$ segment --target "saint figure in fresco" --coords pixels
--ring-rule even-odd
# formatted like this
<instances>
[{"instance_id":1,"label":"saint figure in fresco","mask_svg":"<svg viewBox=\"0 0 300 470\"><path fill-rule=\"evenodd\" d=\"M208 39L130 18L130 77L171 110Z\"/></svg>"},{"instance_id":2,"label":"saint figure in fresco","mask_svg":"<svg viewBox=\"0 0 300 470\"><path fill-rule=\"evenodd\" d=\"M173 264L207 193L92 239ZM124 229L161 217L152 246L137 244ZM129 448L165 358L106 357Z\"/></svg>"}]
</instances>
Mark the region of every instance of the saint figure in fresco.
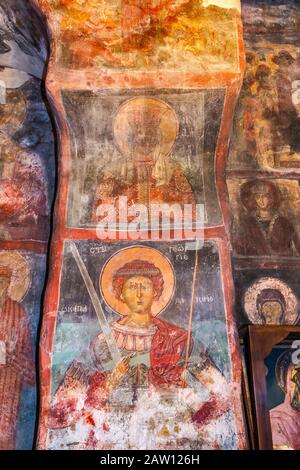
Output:
<instances>
[{"instance_id":1,"label":"saint figure in fresco","mask_svg":"<svg viewBox=\"0 0 300 470\"><path fill-rule=\"evenodd\" d=\"M234 159L239 161L241 165L248 165L253 168L258 166L258 132L259 127L256 125L259 114L259 107L257 103L257 98L254 90L256 83L256 73L258 58L256 53L252 51L247 51L246 56L247 66L245 72L243 83L236 111L234 123L234 132L232 133L231 144L231 151L234 155Z\"/></svg>"},{"instance_id":2,"label":"saint figure in fresco","mask_svg":"<svg viewBox=\"0 0 300 470\"><path fill-rule=\"evenodd\" d=\"M274 449L279 450L300 450L300 365L296 365L292 363L292 353L296 351L288 351L279 357L276 367L276 376L278 384L286 396L283 403L270 410L270 416L272 433L273 445Z\"/></svg>"},{"instance_id":3,"label":"saint figure in fresco","mask_svg":"<svg viewBox=\"0 0 300 470\"><path fill-rule=\"evenodd\" d=\"M276 185L272 182L261 180L248 181L242 185L240 195L245 211L240 214L234 235L234 242L235 252L240 255L251 256L293 256L295 253L300 254L300 239L291 221L286 217L279 213L280 202L280 193Z\"/></svg>"},{"instance_id":4,"label":"saint figure in fresco","mask_svg":"<svg viewBox=\"0 0 300 470\"><path fill-rule=\"evenodd\" d=\"M47 234L48 202L45 174L40 162L37 156L21 150L10 138L3 133L0 134L0 230L2 233L2 238L46 240Z\"/></svg>"},{"instance_id":5,"label":"saint figure in fresco","mask_svg":"<svg viewBox=\"0 0 300 470\"><path fill-rule=\"evenodd\" d=\"M28 322L27 314L20 302L29 284L29 275L27 262L22 256L17 253L0 252L0 427L1 431L0 436L0 450L13 450L15 447L15 437L19 406L23 384L29 384L33 385L35 382L35 368L31 338Z\"/></svg>"},{"instance_id":6,"label":"saint figure in fresco","mask_svg":"<svg viewBox=\"0 0 300 470\"><path fill-rule=\"evenodd\" d=\"M263 289L257 297L257 308L263 324L279 325L284 324L286 309L286 303L285 299L283 295L279 290L273 289Z\"/></svg>"},{"instance_id":7,"label":"saint figure in fresco","mask_svg":"<svg viewBox=\"0 0 300 470\"><path fill-rule=\"evenodd\" d=\"M150 211L150 204L178 204L182 207L186 204L191 204L195 212L195 199L191 185L179 165L174 164L170 159L170 154L175 142L178 131L178 122L174 110L166 103L157 99L146 97L138 97L128 101L119 108L114 123L114 134L115 142L124 160L120 173L118 177L109 172L101 177L95 193L92 218L95 223L99 220L97 216L97 207L102 204L111 204L119 196L126 196L128 200L128 205L142 204Z\"/></svg>"},{"instance_id":8,"label":"saint figure in fresco","mask_svg":"<svg viewBox=\"0 0 300 470\"><path fill-rule=\"evenodd\" d=\"M264 277L255 281L246 291L244 297L244 308L249 320L254 324L279 325L290 325L297 324L299 317L299 302L297 296L289 286L289 285L282 281L282 280L270 277Z\"/></svg>"},{"instance_id":9,"label":"saint figure in fresco","mask_svg":"<svg viewBox=\"0 0 300 470\"><path fill-rule=\"evenodd\" d=\"M185 418L195 431L200 427L221 416L231 408L228 398L228 385L224 377L204 351L199 351L192 361L193 342L187 331L180 327L157 318L158 314L166 307L172 296L175 282L173 270L168 260L155 250L145 247L134 247L117 253L109 260L103 271L101 281L101 289L106 302L123 317L109 325L121 357L121 361L113 367L105 331L96 335L87 351L70 365L61 384L56 392L49 414L48 427L52 429L62 429L71 427L80 420L95 424L82 447L87 448L115 448L119 445L130 446L126 440L134 430L132 422L135 412L138 418L140 409L153 399L153 394L160 393L160 399L169 397L169 404L173 402L176 391L188 389L193 382L202 384L207 389L207 400L202 401L194 411L185 412ZM153 416L148 419L157 429L162 426L162 414L157 422ZM121 418L122 422L116 434L109 435L110 430ZM166 429L168 425L166 421L161 432L165 434L173 431ZM98 410L102 412L99 422L94 414ZM159 397L151 411L153 415L159 403ZM145 424L147 410L140 415ZM172 411L173 419L176 419L176 406ZM126 437L117 437L123 430Z\"/></svg>"},{"instance_id":10,"label":"saint figure in fresco","mask_svg":"<svg viewBox=\"0 0 300 470\"><path fill-rule=\"evenodd\" d=\"M256 73L257 87L257 92L256 96L257 100L257 112L255 126L259 131L257 136L258 154L258 160L261 166L274 166L274 120L278 112L278 101L276 91L274 90L274 86L271 68L263 63L258 66Z\"/></svg>"},{"instance_id":11,"label":"saint figure in fresco","mask_svg":"<svg viewBox=\"0 0 300 470\"><path fill-rule=\"evenodd\" d=\"M284 148L289 149L289 153L297 151L299 130L299 120L297 115L297 111L293 103L292 97L293 91L293 79L291 75L291 68L294 64L295 60L289 52L285 50L281 50L280 52L272 57L272 61L279 67L274 75L278 98L278 113L276 116L276 127L275 129L276 143L279 148Z\"/></svg>"}]
</instances>

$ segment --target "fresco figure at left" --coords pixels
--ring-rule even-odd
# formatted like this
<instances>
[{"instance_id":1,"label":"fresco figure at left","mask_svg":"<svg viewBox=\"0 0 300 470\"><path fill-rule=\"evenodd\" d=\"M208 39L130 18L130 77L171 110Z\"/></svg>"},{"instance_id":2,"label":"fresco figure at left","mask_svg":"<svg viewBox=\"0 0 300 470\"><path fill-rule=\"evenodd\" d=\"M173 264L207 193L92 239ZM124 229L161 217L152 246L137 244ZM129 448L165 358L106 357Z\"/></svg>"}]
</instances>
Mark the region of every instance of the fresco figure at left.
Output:
<instances>
[{"instance_id":1,"label":"fresco figure at left","mask_svg":"<svg viewBox=\"0 0 300 470\"><path fill-rule=\"evenodd\" d=\"M35 349L45 275L47 246L50 226L49 220L50 206L53 195L54 169L54 149L51 122L43 99L42 84L43 71L47 55L47 39L41 17L29 2L14 0L8 2L0 0L0 7L0 269L0 425L1 429L0 450L31 449L34 445L34 434L36 415L36 380Z\"/></svg>"}]
</instances>

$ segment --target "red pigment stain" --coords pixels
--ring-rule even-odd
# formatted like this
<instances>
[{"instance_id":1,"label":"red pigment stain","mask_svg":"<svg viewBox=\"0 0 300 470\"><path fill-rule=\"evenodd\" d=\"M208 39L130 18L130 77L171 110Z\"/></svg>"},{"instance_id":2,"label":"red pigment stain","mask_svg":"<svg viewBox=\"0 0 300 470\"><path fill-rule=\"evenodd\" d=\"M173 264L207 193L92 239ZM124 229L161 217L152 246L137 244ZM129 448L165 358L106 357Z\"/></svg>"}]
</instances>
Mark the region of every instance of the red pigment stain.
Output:
<instances>
[{"instance_id":1,"label":"red pigment stain","mask_svg":"<svg viewBox=\"0 0 300 470\"><path fill-rule=\"evenodd\" d=\"M196 412L192 418L192 421L198 425L204 425L208 423L214 418L215 418L217 413L216 412L217 403L215 398L212 398L207 402Z\"/></svg>"},{"instance_id":2,"label":"red pigment stain","mask_svg":"<svg viewBox=\"0 0 300 470\"><path fill-rule=\"evenodd\" d=\"M95 422L92 416L93 415L88 415L86 418L86 422L91 425L94 426L95 426Z\"/></svg>"}]
</instances>

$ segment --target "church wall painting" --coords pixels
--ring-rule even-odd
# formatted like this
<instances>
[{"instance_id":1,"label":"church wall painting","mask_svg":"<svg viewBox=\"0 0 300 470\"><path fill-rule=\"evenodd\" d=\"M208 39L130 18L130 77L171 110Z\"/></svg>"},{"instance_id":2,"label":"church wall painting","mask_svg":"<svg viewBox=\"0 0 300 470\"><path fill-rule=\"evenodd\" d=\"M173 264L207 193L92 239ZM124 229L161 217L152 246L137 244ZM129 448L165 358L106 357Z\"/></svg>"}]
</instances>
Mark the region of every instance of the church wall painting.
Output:
<instances>
[{"instance_id":1,"label":"church wall painting","mask_svg":"<svg viewBox=\"0 0 300 470\"><path fill-rule=\"evenodd\" d=\"M240 270L237 264L234 275L236 292L236 310L239 323L240 326L248 324L294 325L299 324L300 318L300 306L299 302L300 296L300 289L298 273L299 269L299 262L294 268L280 265L275 270L273 266L268 267L263 265L259 268L252 263L252 268L248 263L248 267L242 265Z\"/></svg>"},{"instance_id":2,"label":"church wall painting","mask_svg":"<svg viewBox=\"0 0 300 470\"><path fill-rule=\"evenodd\" d=\"M93 2L76 2L71 10L63 3L37 0L46 16L51 30L51 54L46 81L47 93L57 125L59 158L58 190L55 209L55 223L51 246L50 268L45 298L40 348L41 403L37 443L38 449L81 448L142 449L157 445L161 449L225 448L229 449L246 447L241 401L239 350L232 309L233 290L227 234L228 218L227 192L224 177L229 135L233 112L240 87L244 62L239 8L236 2L220 6L192 2L195 23L188 24L186 32L202 28L208 19L212 28L220 21L224 23L206 49L208 57L196 48L191 52L184 33L181 42L176 33L181 31L179 23L189 17L187 1L148 9L146 13L130 6L132 23L128 24L123 8L108 32L105 26L106 46L96 51L90 41L95 36L102 40L95 28L89 39L80 41L68 33L68 25L74 25L75 16L84 12L83 29L88 28L94 7ZM138 200L156 193L149 183L148 163L155 183L168 177L171 156L178 167L169 173L177 192L184 190L187 201L198 200L205 203L207 222L204 247L200 242L198 266L193 273L195 283L201 264L208 277L201 284L216 286L221 306L210 314L218 322L215 338L210 336L213 330L206 317L191 327L202 332L203 349L210 349L209 371L217 380L209 396L197 386L205 371L191 365L191 379L198 390L188 414L182 409L183 400L174 403L175 411L169 412L168 394L172 390L178 395L187 393L183 369L190 356L191 332L186 316L173 318L171 304L158 316L150 319L147 335L154 335L152 340L138 337L134 344L132 330L127 333L127 349L146 348L144 359L123 359L115 345L124 335L132 314L130 309L136 302L137 292L143 289L150 306L165 301L162 280L173 273L176 284L172 302L176 301L176 289L182 289L186 313L196 302L183 274L193 271L193 236L166 243L159 239L152 242L146 237L138 245L129 238L119 231L101 245L91 221L95 186L101 198L114 198L114 174L108 167L109 155L118 172L120 156L130 149L130 157L149 158L139 170ZM82 354L90 355L89 343L101 330L94 328L84 284L88 287L95 308L105 325L102 330L111 340L109 347L116 370L110 374L111 361L104 357L99 370L93 372L88 363L68 348L73 334L82 341ZM141 407L154 402L161 393L164 401L161 410L167 415L157 435L149 433L157 424L157 416L147 418ZM169 56L169 34L165 40L166 54L161 54L160 21L165 14L173 16L176 29L169 29L175 45ZM99 277L109 253L118 265L114 280L108 279L99 290ZM232 407L226 418L228 402L219 404L218 388L225 379ZM202 289L204 317L215 304ZM69 286L64 270L69 263L76 279ZM103 353L107 350L102 335L95 340L96 349ZM117 323L111 302L118 313L126 308L126 320ZM187 45L183 61L172 64L172 58ZM196 171L202 164L200 157L204 149L203 176L196 180ZM144 14L149 23L143 21L137 38L134 30ZM106 19L110 11L107 3L101 3L101 9ZM167 201L172 195L172 191L161 191L160 197ZM222 31L223 47L217 47L216 37ZM138 248L142 255L132 260L129 254ZM139 402L140 389L151 401ZM136 400L139 407L132 413L126 412ZM107 178L101 174L98 189L96 177L103 167ZM124 387L118 395L120 376L124 376ZM216 251L216 258L205 255L206 250ZM211 423L205 423L205 415L216 417ZM110 311L102 298L110 296ZM171 337L179 344L174 354ZM98 260L98 271L91 259L93 254ZM186 270L180 270L180 258L186 263ZM79 292L83 292L77 301L69 299ZM118 336L114 341L110 332L112 328ZM156 254L142 258L150 249ZM93 177L93 188L89 188L89 177ZM210 277L210 270L216 274L217 281ZM150 35L149 24L156 25ZM91 243L94 253L86 251ZM189 155L194 166L189 169ZM142 389L148 380L149 390ZM185 135L194 133L192 140ZM204 199L201 189L204 180ZM122 40L117 36L122 29ZM166 366L165 378L161 371ZM200 67L203 60L208 66Z\"/></svg>"},{"instance_id":3,"label":"church wall painting","mask_svg":"<svg viewBox=\"0 0 300 470\"><path fill-rule=\"evenodd\" d=\"M115 204L119 197L127 197L129 206L144 204L147 208L152 204L179 204L183 208L185 204L205 204L204 221L209 225L221 223L221 216L215 186L211 180L215 164L215 147L220 126L224 102L224 90L206 90L200 91L184 90L133 90L121 93L114 92L108 93L100 90L97 92L63 91L63 100L69 125L70 138L72 142L72 166L68 196L68 225L72 227L95 227L100 218L96 214L99 204ZM79 123L77 117L78 109L82 117Z\"/></svg>"},{"instance_id":4,"label":"church wall painting","mask_svg":"<svg viewBox=\"0 0 300 470\"><path fill-rule=\"evenodd\" d=\"M300 274L299 253L299 184L298 143L299 111L298 96L299 60L298 53L300 8L297 2L284 0L277 2L244 1L242 9L246 59L246 68L242 87L235 113L227 166L227 182L232 216L231 221L231 238L236 296L236 311L240 327L249 324L295 325L299 323L299 280Z\"/></svg>"},{"instance_id":5,"label":"church wall painting","mask_svg":"<svg viewBox=\"0 0 300 470\"><path fill-rule=\"evenodd\" d=\"M59 177L52 251L42 330L40 376L42 384L38 447L43 448L126 448L243 448L245 444L239 392L240 364L232 312L233 287L229 257L228 233L231 227L237 315L240 326L250 323L273 325L299 325L299 232L299 72L298 41L299 7L295 1L267 2L264 9L259 2L244 0L243 13L247 66L233 127L227 170L227 189L224 178L231 119L243 72L243 50L238 8L236 2L205 2L177 2L160 11L160 7L142 9L123 1L120 9L102 2L103 16L95 18L95 2L75 0L71 9L64 0L36 0L46 13L53 34L47 91L57 125L59 146ZM0 104L1 173L2 187L0 214L0 278L3 291L13 289L12 270L6 264L7 253L27 262L33 277L27 293L2 311L14 310L15 318L28 318L20 357L29 366L16 376L10 354L20 346L13 327L0 329L0 366L17 385L13 400L4 400L3 417L11 419L2 436L2 447L29 448L33 441L35 392L30 351L35 344L49 230L48 221L54 188L53 145L50 123L40 92L40 76L6 90L6 104ZM201 248L185 242L121 242L99 243L95 234L95 210L99 202L113 202L119 196L129 196L132 205L150 201L204 203L206 243ZM285 349L282 358L274 353L269 366L271 422L284 410L298 424L299 375L289 362L290 349ZM143 332L133 335L131 307L139 304L142 292L154 312ZM97 305L105 315L102 331L81 273L91 277ZM167 335L179 341L180 357L171 356L173 369L161 367L174 344L163 344ZM298 448L295 439L283 441L278 430L272 435L275 447ZM170 395L182 397L189 393L188 412L183 409L181 399L170 406ZM222 384L234 406L229 410L227 401L215 396ZM163 419L148 414L152 403L158 403ZM1 32L0 53L8 54L10 45ZM212 387L205 391L207 371L216 379ZM41 72L42 47L32 68ZM124 360L117 348L135 353ZM278 384L286 397L274 392ZM22 38L16 34L17 45L22 46ZM107 348L115 359L107 359ZM230 226L229 201L233 218ZM156 312L158 303L167 304ZM137 250L139 258L129 256ZM0 70L0 80L7 75ZM71 341L76 338L76 351Z\"/></svg>"},{"instance_id":6,"label":"church wall painting","mask_svg":"<svg viewBox=\"0 0 300 470\"><path fill-rule=\"evenodd\" d=\"M0 400L1 431L0 444L0 450L25 449L31 449L34 435L36 404L36 381L35 348L37 337L37 329L40 317L40 298L43 290L44 278L45 255L21 250L0 250L0 267L1 290L0 355L1 359L0 370L1 395Z\"/></svg>"},{"instance_id":7,"label":"church wall painting","mask_svg":"<svg viewBox=\"0 0 300 470\"><path fill-rule=\"evenodd\" d=\"M54 165L50 158L53 154L53 139L50 121L41 93L41 82L35 78L30 78L19 88L4 88L4 95L5 103L1 104L0 127L1 162L1 178L2 182L0 215L2 239L6 240L17 239L47 241L49 233L48 225L50 204L53 196Z\"/></svg>"},{"instance_id":8,"label":"church wall painting","mask_svg":"<svg viewBox=\"0 0 300 470\"><path fill-rule=\"evenodd\" d=\"M1 355L0 374L0 421L1 427L0 450L27 450L33 448L37 411L36 349L41 310L41 300L44 287L47 256L47 245L50 229L50 212L54 189L54 148L52 128L43 95L42 75L47 53L47 41L39 14L33 9L31 3L20 0L12 0L8 2L2 2L0 10L0 88L1 92L0 107L0 277L1 281L0 332Z\"/></svg>"},{"instance_id":9,"label":"church wall painting","mask_svg":"<svg viewBox=\"0 0 300 470\"><path fill-rule=\"evenodd\" d=\"M203 249L186 251L185 259L178 258L177 249L183 244L141 244L134 246L126 244L104 244L87 241L72 242L66 241L60 290L63 294L60 301L52 357L52 381L47 422L47 448L87 448L136 449L167 448L171 449L208 448L235 448L238 438L234 415L235 404L228 403L234 371L230 368L226 321L222 303L223 294L220 276L220 264L215 242L206 242ZM108 326L100 326L70 248L75 243L96 288ZM151 318L138 326L134 303L139 303L146 310L150 298ZM113 333L119 355L126 358L116 367L109 349L109 330ZM190 298L194 305L185 302L185 298ZM193 285L194 269L198 270ZM132 288L138 289L132 297ZM107 390L107 383L111 383L111 389ZM71 286L77 286L76 293Z\"/></svg>"},{"instance_id":10,"label":"church wall painting","mask_svg":"<svg viewBox=\"0 0 300 470\"><path fill-rule=\"evenodd\" d=\"M282 1L280 6L271 2L267 2L267 8L259 2L244 1L243 4L243 22L247 65L234 123L233 137L231 143L228 167L232 170L260 169L266 171L274 170L283 171L299 169L299 144L297 136L299 132L299 59L298 49L299 39L299 32L298 25L300 16L299 5L295 2L287 0Z\"/></svg>"},{"instance_id":11,"label":"church wall painting","mask_svg":"<svg viewBox=\"0 0 300 470\"><path fill-rule=\"evenodd\" d=\"M33 77L18 88L5 88L5 104L0 105L0 123L1 185L0 194L1 200L0 263L2 278L6 286L15 282L15 278L22 280L24 265L28 265L28 272L25 277L29 284L24 283L25 292L16 302L3 292L1 308L1 329L2 359L0 368L1 386L0 412L2 429L0 449L31 449L33 445L36 420L36 407L37 403L36 358L37 331L40 319L41 301L45 278L47 241L49 234L50 203L53 196L54 163L52 130L47 112L41 96L41 81ZM12 388L15 392L10 395Z\"/></svg>"},{"instance_id":12,"label":"church wall painting","mask_svg":"<svg viewBox=\"0 0 300 470\"><path fill-rule=\"evenodd\" d=\"M210 1L206 2L199 1L171 3L154 5L148 4L146 8L125 2L113 2L109 4L101 4L102 16L98 16L100 4L89 1L83 3L79 0L74 1L71 9L66 1L37 0L50 19L57 42L53 53L55 64L64 69L83 70L101 69L107 71L115 70L152 72L187 71L197 73L238 71L239 61L237 12L240 1L232 0L221 8Z\"/></svg>"},{"instance_id":13,"label":"church wall painting","mask_svg":"<svg viewBox=\"0 0 300 470\"><path fill-rule=\"evenodd\" d=\"M272 180L260 179L240 180L228 179L227 183L230 196L231 207L233 215L232 232L232 243L235 256L240 257L252 257L256 259L263 257L275 259L280 258L289 258L300 257L300 228L299 221L300 199L300 188L297 180L289 180L280 179Z\"/></svg>"}]
</instances>

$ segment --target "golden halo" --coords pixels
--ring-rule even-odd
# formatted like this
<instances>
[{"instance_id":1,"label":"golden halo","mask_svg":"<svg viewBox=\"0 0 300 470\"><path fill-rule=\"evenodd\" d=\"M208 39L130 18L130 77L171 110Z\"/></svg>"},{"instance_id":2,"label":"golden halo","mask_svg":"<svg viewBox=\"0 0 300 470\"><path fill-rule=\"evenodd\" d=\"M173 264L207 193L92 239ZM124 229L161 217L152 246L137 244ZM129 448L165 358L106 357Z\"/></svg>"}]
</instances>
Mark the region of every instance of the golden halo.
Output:
<instances>
[{"instance_id":1,"label":"golden halo","mask_svg":"<svg viewBox=\"0 0 300 470\"><path fill-rule=\"evenodd\" d=\"M173 108L164 101L154 98L142 96L142 97L133 98L127 101L120 106L115 116L114 121L113 129L115 141L121 153L126 157L131 156L130 143L127 137L131 134L135 127L134 120L140 120L144 125L146 133L148 126L155 127L160 130L162 138L160 145L160 154L166 157L170 153L177 137L179 126L176 114Z\"/></svg>"},{"instance_id":2,"label":"golden halo","mask_svg":"<svg viewBox=\"0 0 300 470\"><path fill-rule=\"evenodd\" d=\"M6 104L0 104L0 125L6 125L8 124L20 127L24 122L27 112L27 102L25 97L22 91L18 90L12 90L8 89L6 92Z\"/></svg>"},{"instance_id":3,"label":"golden halo","mask_svg":"<svg viewBox=\"0 0 300 470\"><path fill-rule=\"evenodd\" d=\"M8 294L11 299L15 301L20 302L25 296L30 286L31 282L31 277L30 268L26 259L19 252L15 251L0 251L0 266L7 267L12 271L12 275L10 285L8 290Z\"/></svg>"},{"instance_id":4,"label":"golden halo","mask_svg":"<svg viewBox=\"0 0 300 470\"><path fill-rule=\"evenodd\" d=\"M255 324L262 324L263 322L259 314L256 303L258 295L265 289L271 289L278 290L282 294L285 299L286 305L286 311L283 324L291 325L296 324L299 316L298 307L299 309L299 303L297 297L291 288L284 282L278 279L269 277L263 277L254 282L247 290L244 296L244 309L250 321Z\"/></svg>"},{"instance_id":5,"label":"golden halo","mask_svg":"<svg viewBox=\"0 0 300 470\"><path fill-rule=\"evenodd\" d=\"M154 301L151 308L151 312L153 316L156 316L162 312L169 304L173 296L175 288L175 275L171 263L167 257L157 250L146 246L135 246L133 247L125 248L112 255L103 267L99 281L100 291L105 301L110 308L119 315L126 316L130 314L130 311L126 304L116 297L113 287L113 277L116 271L127 263L138 259L139 260L151 262L161 271L164 280L163 291L159 299Z\"/></svg>"}]
</instances>

